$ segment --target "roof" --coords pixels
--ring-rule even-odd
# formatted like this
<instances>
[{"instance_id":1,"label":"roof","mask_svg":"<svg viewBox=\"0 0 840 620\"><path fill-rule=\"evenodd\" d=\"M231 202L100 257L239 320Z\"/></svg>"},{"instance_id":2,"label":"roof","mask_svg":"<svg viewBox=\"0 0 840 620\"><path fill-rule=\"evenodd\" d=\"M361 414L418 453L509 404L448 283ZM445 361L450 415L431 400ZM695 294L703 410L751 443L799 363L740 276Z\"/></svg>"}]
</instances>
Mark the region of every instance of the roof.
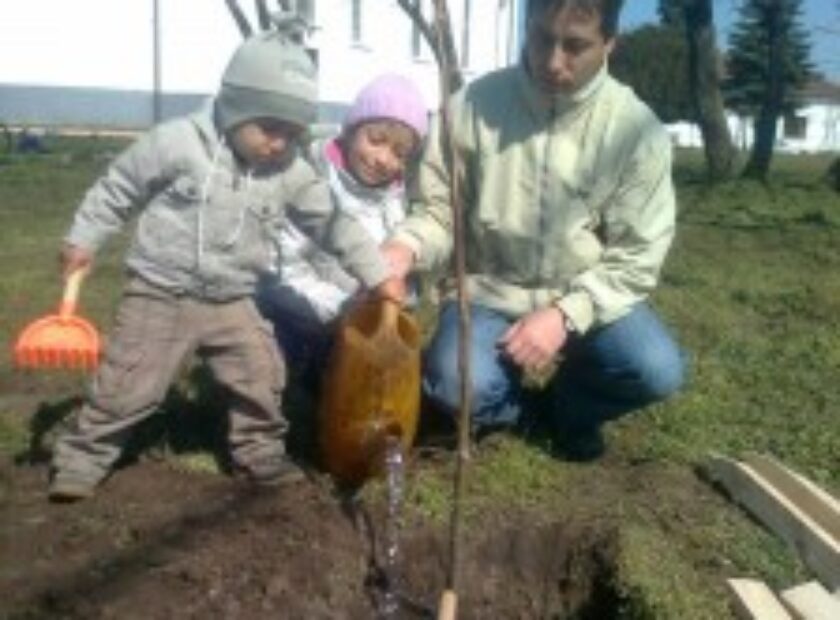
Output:
<instances>
[{"instance_id":1,"label":"roof","mask_svg":"<svg viewBox=\"0 0 840 620\"><path fill-rule=\"evenodd\" d=\"M831 82L821 78L810 80L799 92L799 96L803 102L812 103L831 103L840 104L840 84Z\"/></svg>"}]
</instances>

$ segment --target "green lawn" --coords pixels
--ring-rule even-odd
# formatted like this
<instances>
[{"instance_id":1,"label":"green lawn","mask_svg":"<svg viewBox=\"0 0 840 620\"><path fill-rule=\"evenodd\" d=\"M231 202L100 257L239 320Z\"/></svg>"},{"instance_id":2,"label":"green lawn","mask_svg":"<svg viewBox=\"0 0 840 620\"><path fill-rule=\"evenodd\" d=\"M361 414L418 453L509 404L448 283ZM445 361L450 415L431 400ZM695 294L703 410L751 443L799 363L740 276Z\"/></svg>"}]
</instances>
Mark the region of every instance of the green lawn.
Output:
<instances>
[{"instance_id":1,"label":"green lawn","mask_svg":"<svg viewBox=\"0 0 840 620\"><path fill-rule=\"evenodd\" d=\"M625 597L626 618L731 618L722 578L753 575L777 587L789 587L807 578L793 553L698 479L694 470L710 450L736 457L750 451L772 454L838 495L840 488L840 198L821 181L829 159L814 157L776 157L771 181L766 185L737 181L710 188L703 184L697 153L679 153L676 171L680 209L678 234L654 302L686 348L690 362L690 381L678 398L610 426L611 457L594 466L572 466L555 460L537 443L507 436L479 452L468 470L467 521L491 510L536 509L548 519L584 518L616 524L620 548L615 585ZM6 272L0 283L0 345L8 352L18 330L35 316L54 310L60 291L56 258L61 236L81 195L117 145L110 143L57 143L49 155L24 158L7 155L0 157L0 256ZM28 440L33 391L44 401L55 402L81 391L84 380L75 376L49 376L13 371L5 354L0 368L0 452L18 452ZM82 295L82 313L107 330L121 282L120 242L104 252ZM421 466L412 474L409 498L412 515L445 520L450 489L448 467Z\"/></svg>"}]
</instances>

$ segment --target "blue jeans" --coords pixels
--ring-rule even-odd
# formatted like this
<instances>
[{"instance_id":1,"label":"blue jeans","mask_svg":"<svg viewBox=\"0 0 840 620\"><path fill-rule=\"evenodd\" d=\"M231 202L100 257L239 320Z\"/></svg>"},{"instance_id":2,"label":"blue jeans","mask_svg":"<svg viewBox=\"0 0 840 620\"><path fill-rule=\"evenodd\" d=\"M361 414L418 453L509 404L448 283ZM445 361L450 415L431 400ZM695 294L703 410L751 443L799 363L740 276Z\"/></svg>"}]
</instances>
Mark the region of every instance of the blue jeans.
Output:
<instances>
[{"instance_id":1,"label":"blue jeans","mask_svg":"<svg viewBox=\"0 0 840 620\"><path fill-rule=\"evenodd\" d=\"M680 349L652 309L645 303L639 303L628 314L611 324L597 328L578 338L572 336L563 352L565 359L546 390L552 423L557 430L564 432L583 432L598 428L602 423L666 398L680 388L684 380L685 365ZM517 423L522 413L526 392L521 386L521 371L504 356L496 343L514 321L487 307L472 305L471 310L471 330L472 418L475 429ZM458 369L458 340L459 324L457 304L449 302L442 308L437 328L424 355L424 392L431 400L448 412L457 412L460 401L460 381Z\"/></svg>"}]
</instances>

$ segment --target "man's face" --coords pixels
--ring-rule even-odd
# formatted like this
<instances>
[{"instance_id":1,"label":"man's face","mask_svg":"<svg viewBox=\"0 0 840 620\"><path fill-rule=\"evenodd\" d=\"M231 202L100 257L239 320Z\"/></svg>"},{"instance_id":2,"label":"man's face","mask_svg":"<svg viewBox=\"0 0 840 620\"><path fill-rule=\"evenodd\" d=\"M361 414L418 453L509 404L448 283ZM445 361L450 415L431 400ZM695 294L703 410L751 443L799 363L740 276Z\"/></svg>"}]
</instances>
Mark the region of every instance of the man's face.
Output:
<instances>
[{"instance_id":1,"label":"man's face","mask_svg":"<svg viewBox=\"0 0 840 620\"><path fill-rule=\"evenodd\" d=\"M605 39L600 28L600 14L596 11L589 11L568 6L558 10L548 10L532 16L529 22L526 50L528 65L531 75L543 91L553 94L571 94L584 85L600 70L614 46L614 39Z\"/></svg>"}]
</instances>

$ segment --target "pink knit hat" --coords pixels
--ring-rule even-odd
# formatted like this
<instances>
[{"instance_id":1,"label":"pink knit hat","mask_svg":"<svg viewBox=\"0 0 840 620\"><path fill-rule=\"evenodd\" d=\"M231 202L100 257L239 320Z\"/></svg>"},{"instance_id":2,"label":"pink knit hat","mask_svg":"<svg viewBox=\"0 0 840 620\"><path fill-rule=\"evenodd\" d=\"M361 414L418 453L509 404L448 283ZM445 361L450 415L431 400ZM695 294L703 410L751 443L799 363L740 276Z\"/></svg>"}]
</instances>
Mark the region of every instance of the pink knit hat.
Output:
<instances>
[{"instance_id":1,"label":"pink knit hat","mask_svg":"<svg viewBox=\"0 0 840 620\"><path fill-rule=\"evenodd\" d=\"M369 83L359 92L344 121L344 129L346 130L364 122L377 119L390 119L400 121L416 131L421 140L425 135L428 127L428 112L421 93L411 80L396 74L383 74Z\"/></svg>"}]
</instances>

